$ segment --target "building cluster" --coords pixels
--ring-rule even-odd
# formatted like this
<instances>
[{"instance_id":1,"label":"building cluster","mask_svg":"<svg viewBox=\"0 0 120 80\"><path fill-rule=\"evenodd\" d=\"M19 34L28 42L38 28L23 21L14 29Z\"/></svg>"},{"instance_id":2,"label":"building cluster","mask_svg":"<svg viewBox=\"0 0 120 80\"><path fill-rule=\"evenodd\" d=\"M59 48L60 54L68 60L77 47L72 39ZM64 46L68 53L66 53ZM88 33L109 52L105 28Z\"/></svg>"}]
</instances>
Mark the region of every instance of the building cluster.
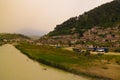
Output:
<instances>
[{"instance_id":1,"label":"building cluster","mask_svg":"<svg viewBox=\"0 0 120 80\"><path fill-rule=\"evenodd\" d=\"M71 46L81 48L89 48L87 47L91 48L98 47L96 48L101 47L105 47L109 48L120 47L120 26L116 27L108 28L103 28L98 26L96 27L96 26L83 33L83 36L81 36L78 34L77 33L72 35L67 35L53 36L51 37L45 36L38 41L43 44L58 45L58 44L62 46Z\"/></svg>"}]
</instances>

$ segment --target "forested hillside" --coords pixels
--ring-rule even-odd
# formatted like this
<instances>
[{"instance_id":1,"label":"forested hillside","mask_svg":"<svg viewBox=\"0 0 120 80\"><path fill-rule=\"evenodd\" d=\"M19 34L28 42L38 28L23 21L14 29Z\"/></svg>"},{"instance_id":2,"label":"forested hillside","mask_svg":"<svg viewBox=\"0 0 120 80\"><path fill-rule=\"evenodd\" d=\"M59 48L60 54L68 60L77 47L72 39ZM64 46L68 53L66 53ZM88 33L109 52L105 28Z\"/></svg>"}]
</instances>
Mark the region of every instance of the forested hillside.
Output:
<instances>
[{"instance_id":1,"label":"forested hillside","mask_svg":"<svg viewBox=\"0 0 120 80\"><path fill-rule=\"evenodd\" d=\"M48 35L50 36L65 35L78 33L82 36L83 33L89 29L94 28L92 27L99 26L103 28L114 27L115 27L120 25L120 0L115 0L109 3L107 3L95 8L95 9L89 11L77 17L73 17L69 19L61 24L56 26L53 32L52 30Z\"/></svg>"}]
</instances>

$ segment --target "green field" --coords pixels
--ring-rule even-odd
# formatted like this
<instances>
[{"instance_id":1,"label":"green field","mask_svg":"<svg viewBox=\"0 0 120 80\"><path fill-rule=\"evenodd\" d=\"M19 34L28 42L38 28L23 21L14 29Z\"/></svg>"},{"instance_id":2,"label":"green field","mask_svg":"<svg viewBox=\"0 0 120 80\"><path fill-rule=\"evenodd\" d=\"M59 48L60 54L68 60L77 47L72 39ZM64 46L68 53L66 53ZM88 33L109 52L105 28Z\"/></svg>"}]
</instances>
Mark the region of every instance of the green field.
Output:
<instances>
[{"instance_id":1,"label":"green field","mask_svg":"<svg viewBox=\"0 0 120 80\"><path fill-rule=\"evenodd\" d=\"M42 63L55 67L68 71L73 73L78 74L85 76L88 76L94 78L104 78L106 80L112 79L116 79L116 80L120 78L120 76L118 72L120 72L120 60L120 56L118 55L97 55L89 54L91 55L86 55L85 56L86 52L81 55L75 52L62 49L63 48L58 48L45 45L40 46L36 45L32 45L25 43L19 43L21 44L14 46L18 49L23 53L32 59L37 61L41 63ZM117 76L116 77L114 76L110 76L113 75L110 72L112 71L112 69L114 74L115 72ZM104 74L102 73L100 72L104 72ZM109 73L110 73L111 74L107 74ZM118 71L117 69L118 69L119 69Z\"/></svg>"}]
</instances>

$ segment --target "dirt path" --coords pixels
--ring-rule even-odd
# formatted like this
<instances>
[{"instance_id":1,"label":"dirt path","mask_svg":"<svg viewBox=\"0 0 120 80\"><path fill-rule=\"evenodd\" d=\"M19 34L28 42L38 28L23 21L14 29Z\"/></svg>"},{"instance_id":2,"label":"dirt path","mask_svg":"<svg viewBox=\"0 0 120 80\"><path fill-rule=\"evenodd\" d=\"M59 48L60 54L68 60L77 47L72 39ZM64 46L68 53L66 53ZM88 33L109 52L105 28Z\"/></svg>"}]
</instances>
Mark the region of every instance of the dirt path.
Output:
<instances>
[{"instance_id":1,"label":"dirt path","mask_svg":"<svg viewBox=\"0 0 120 80\"><path fill-rule=\"evenodd\" d=\"M103 54L107 55L120 55L120 53L116 52L110 52L106 53ZM73 47L65 47L67 48L62 48L68 50L73 51ZM99 54L96 52L91 52L91 54Z\"/></svg>"},{"instance_id":2,"label":"dirt path","mask_svg":"<svg viewBox=\"0 0 120 80\"><path fill-rule=\"evenodd\" d=\"M114 52L110 52L106 53L103 54L107 55L120 55L120 53ZM97 52L90 52L93 54L97 54Z\"/></svg>"}]
</instances>

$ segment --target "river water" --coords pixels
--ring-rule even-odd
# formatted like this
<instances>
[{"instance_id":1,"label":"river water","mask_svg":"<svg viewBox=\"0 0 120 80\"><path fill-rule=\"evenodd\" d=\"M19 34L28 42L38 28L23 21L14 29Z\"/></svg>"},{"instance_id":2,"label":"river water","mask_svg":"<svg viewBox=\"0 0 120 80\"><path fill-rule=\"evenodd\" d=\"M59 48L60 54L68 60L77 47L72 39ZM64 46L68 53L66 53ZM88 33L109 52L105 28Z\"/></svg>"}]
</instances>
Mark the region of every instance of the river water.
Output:
<instances>
[{"instance_id":1,"label":"river water","mask_svg":"<svg viewBox=\"0 0 120 80\"><path fill-rule=\"evenodd\" d=\"M0 80L88 80L88 79L83 77L72 74L58 69L54 68L41 64L38 63L30 59L26 56L23 54L13 46L9 44L7 44L0 47Z\"/></svg>"}]
</instances>

